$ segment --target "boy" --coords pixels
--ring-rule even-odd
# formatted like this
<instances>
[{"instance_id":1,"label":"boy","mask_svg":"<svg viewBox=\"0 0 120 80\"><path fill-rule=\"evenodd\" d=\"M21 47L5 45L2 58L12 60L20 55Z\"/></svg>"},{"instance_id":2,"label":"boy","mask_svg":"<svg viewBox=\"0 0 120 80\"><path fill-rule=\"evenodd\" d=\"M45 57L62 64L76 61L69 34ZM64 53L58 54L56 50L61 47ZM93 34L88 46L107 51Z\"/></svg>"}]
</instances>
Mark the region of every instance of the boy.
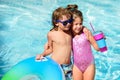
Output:
<instances>
[{"instance_id":1,"label":"boy","mask_svg":"<svg viewBox=\"0 0 120 80\"><path fill-rule=\"evenodd\" d=\"M65 8L59 7L61 8L56 9L53 13L52 16L52 22L54 27L51 30L47 35L48 41L46 48L43 53L36 56L37 61L38 60L45 56L50 55L48 54L52 54L51 57L52 59L62 66L64 73L65 71L65 75L68 71L67 71L63 69L67 69L63 67L65 66L67 67L71 67L70 63L71 53L71 47L72 43L71 43L72 38L70 30L71 25L72 21L72 16L70 11Z\"/></svg>"}]
</instances>

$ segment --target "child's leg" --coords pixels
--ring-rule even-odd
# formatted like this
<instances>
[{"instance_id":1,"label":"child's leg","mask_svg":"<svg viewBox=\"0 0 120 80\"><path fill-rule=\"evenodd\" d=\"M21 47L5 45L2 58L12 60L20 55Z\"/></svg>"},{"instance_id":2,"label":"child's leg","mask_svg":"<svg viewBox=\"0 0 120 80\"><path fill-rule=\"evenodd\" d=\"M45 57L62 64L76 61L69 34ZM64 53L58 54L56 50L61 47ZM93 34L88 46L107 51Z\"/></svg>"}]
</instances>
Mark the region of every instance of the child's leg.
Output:
<instances>
[{"instance_id":1,"label":"child's leg","mask_svg":"<svg viewBox=\"0 0 120 80\"><path fill-rule=\"evenodd\" d=\"M96 65L92 64L89 66L88 67L84 73L83 78L84 76L84 80L94 80L95 72L95 66Z\"/></svg>"},{"instance_id":2,"label":"child's leg","mask_svg":"<svg viewBox=\"0 0 120 80\"><path fill-rule=\"evenodd\" d=\"M83 80L83 73L76 67L78 66L73 65L73 80Z\"/></svg>"}]
</instances>

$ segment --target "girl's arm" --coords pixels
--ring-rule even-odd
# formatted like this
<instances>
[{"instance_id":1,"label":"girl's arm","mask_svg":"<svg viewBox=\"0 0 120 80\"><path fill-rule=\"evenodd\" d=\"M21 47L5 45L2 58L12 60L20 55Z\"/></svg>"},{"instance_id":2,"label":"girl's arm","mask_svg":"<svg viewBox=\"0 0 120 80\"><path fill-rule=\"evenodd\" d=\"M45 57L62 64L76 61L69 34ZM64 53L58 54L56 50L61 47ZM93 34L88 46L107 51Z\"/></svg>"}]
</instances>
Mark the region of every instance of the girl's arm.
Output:
<instances>
[{"instance_id":1,"label":"girl's arm","mask_svg":"<svg viewBox=\"0 0 120 80\"><path fill-rule=\"evenodd\" d=\"M91 32L86 28L83 29L85 30L83 30L86 35L87 35L87 39L89 40L91 44L94 48L95 50L99 51L99 48L96 42L96 41L93 36Z\"/></svg>"}]
</instances>

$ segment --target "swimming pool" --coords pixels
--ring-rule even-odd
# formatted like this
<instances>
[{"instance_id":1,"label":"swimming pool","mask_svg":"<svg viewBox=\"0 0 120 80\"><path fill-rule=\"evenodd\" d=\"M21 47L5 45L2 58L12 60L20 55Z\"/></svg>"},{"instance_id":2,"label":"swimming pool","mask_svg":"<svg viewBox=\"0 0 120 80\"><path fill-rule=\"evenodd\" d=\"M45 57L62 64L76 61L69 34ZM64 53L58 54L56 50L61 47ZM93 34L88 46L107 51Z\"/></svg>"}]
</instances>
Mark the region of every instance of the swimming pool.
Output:
<instances>
[{"instance_id":1,"label":"swimming pool","mask_svg":"<svg viewBox=\"0 0 120 80\"><path fill-rule=\"evenodd\" d=\"M94 0L64 0L66 1L58 0L8 0L0 0L0 77L1 77L14 65L18 62L28 57L34 56L38 53L40 53L43 51L43 47L46 41L47 41L46 36L47 33L50 29L52 25L51 24L51 14L53 10L60 6L64 6L64 7L68 4L77 4L79 7L79 11L80 9L83 13L84 19L84 25L86 26L92 31L90 27L89 22L91 21L96 31L97 30L102 30L105 34L107 39L106 40L108 48L108 51L104 53L93 51L94 52L96 67L96 73L95 80L119 80L120 78L120 64L119 60L120 56L120 38L120 32L119 28L120 24L119 25L120 19L119 20L120 15L119 13L120 11L118 2L119 4L120 0L106 0L102 1Z\"/></svg>"}]
</instances>

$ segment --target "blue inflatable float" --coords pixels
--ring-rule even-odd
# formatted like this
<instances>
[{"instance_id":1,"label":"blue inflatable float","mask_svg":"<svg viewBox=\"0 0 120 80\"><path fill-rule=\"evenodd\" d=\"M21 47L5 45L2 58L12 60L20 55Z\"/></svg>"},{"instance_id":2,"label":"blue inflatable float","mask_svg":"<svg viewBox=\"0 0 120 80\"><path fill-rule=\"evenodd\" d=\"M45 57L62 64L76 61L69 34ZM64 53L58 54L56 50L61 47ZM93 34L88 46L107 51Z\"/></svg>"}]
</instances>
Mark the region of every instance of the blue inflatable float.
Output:
<instances>
[{"instance_id":1,"label":"blue inflatable float","mask_svg":"<svg viewBox=\"0 0 120 80\"><path fill-rule=\"evenodd\" d=\"M36 62L35 57L31 57L31 58L26 59L22 61L17 64L11 69L3 76L2 80L65 80L65 78L62 70L59 64L58 64L50 58L46 57L45 57L41 60L38 61L38 59Z\"/></svg>"}]
</instances>

